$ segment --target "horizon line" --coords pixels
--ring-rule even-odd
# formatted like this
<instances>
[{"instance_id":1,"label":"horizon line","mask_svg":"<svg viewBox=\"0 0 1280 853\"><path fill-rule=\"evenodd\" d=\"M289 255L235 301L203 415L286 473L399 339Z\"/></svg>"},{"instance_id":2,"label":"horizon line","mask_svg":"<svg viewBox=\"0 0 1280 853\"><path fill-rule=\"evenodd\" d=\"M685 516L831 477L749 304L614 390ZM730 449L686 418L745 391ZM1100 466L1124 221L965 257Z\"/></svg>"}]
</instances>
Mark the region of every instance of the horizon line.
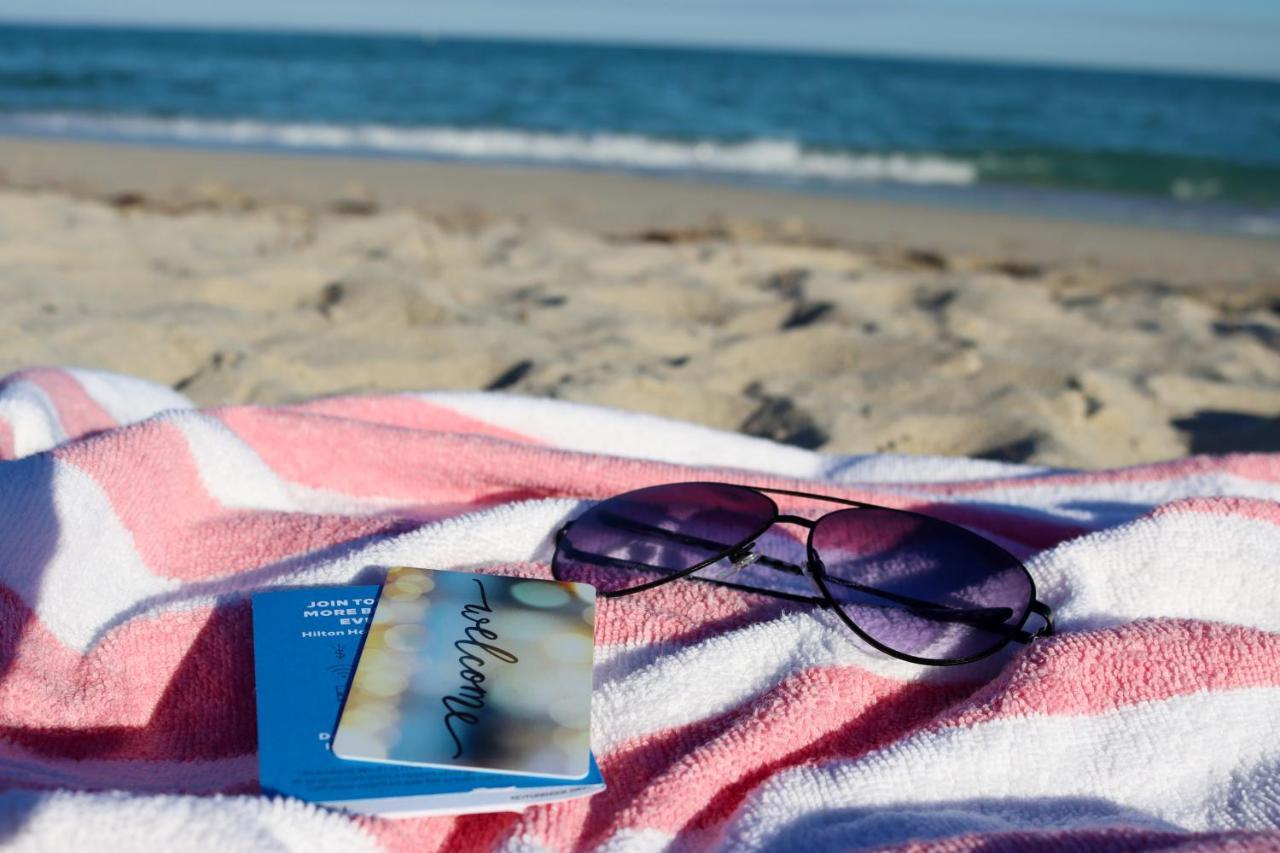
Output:
<instances>
[{"instance_id":1,"label":"horizon line","mask_svg":"<svg viewBox=\"0 0 1280 853\"><path fill-rule=\"evenodd\" d=\"M194 22L155 22L16 18L0 15L0 26L55 29L90 29L184 33L223 32L243 34L391 38L429 42L435 40L475 41L586 46L660 50L716 51L813 57L913 62L943 65L971 65L1064 71L1075 73L1150 75L1164 77L1197 77L1255 83L1280 83L1280 72L1244 71L1233 69L1190 68L1136 63L1099 63L1046 60L1033 57L986 57L964 54L916 53L830 46L771 45L752 42L713 42L679 38L671 39L586 36L531 35L522 33L433 30L422 28L385 29L320 25L221 24Z\"/></svg>"}]
</instances>

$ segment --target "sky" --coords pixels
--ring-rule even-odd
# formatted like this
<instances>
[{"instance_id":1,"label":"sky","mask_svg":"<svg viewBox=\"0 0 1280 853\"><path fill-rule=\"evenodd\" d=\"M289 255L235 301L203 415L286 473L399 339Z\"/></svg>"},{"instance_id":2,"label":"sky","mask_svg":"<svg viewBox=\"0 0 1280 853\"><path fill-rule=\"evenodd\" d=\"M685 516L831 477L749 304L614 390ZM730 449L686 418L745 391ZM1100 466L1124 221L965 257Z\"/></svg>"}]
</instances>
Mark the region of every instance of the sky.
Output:
<instances>
[{"instance_id":1,"label":"sky","mask_svg":"<svg viewBox=\"0 0 1280 853\"><path fill-rule=\"evenodd\" d=\"M1209 72L1280 78L1280 0L643 0L316 0L268 3L253 0L114 0L109 4L99 0L5 0L0 6L0 20L390 32L740 46L912 56Z\"/></svg>"}]
</instances>

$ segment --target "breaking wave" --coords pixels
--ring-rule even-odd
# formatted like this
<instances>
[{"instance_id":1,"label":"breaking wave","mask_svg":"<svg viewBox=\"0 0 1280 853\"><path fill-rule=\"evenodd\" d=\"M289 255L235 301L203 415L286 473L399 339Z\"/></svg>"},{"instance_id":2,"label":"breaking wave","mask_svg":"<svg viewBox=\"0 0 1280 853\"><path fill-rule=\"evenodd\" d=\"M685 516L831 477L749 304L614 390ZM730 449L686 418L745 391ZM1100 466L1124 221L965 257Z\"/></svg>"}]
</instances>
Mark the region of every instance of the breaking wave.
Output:
<instances>
[{"instance_id":1,"label":"breaking wave","mask_svg":"<svg viewBox=\"0 0 1280 853\"><path fill-rule=\"evenodd\" d=\"M670 172L712 173L845 183L872 182L965 186L978 181L978 166L963 160L927 154L830 152L810 149L788 140L763 138L740 142L668 140L640 135L603 133L583 134L543 133L512 130L373 124L294 123L241 119L228 120L64 113L11 114L3 122L13 129L36 133L205 144L406 155L441 158Z\"/></svg>"}]
</instances>

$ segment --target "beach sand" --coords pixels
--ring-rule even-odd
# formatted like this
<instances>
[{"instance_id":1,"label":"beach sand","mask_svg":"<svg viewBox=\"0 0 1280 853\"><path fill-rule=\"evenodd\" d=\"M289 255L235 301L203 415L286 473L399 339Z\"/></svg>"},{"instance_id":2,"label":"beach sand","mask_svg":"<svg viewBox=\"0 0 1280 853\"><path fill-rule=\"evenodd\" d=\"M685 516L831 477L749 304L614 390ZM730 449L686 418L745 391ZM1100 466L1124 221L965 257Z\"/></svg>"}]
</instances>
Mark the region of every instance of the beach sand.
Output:
<instances>
[{"instance_id":1,"label":"beach sand","mask_svg":"<svg viewBox=\"0 0 1280 853\"><path fill-rule=\"evenodd\" d=\"M127 372L171 385L201 404L283 402L347 392L487 388L610 405L732 429L837 453L889 452L977 456L1058 466L1100 468L1215 451L1280 450L1280 243L603 174L354 158L268 155L3 138L0 142L0 373L35 364L66 364Z\"/></svg>"}]
</instances>

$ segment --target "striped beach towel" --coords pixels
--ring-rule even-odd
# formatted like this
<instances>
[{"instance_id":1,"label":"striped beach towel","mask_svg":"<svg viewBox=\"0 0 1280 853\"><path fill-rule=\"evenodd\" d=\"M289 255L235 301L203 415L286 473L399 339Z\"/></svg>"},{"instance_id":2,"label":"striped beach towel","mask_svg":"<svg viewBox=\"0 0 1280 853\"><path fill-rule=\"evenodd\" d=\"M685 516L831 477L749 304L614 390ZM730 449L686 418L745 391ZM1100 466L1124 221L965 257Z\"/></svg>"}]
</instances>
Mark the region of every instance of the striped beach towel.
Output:
<instances>
[{"instance_id":1,"label":"striped beach towel","mask_svg":"<svg viewBox=\"0 0 1280 853\"><path fill-rule=\"evenodd\" d=\"M0 386L0 846L45 850L563 850L1007 849L1280 848L1280 455L1199 457L1109 471L1077 472L965 459L826 455L663 419L578 404L491 393L429 393L332 398L291 406L196 409L181 394L141 380L93 371L37 368L9 376ZM1056 615L1060 634L972 667L918 668L864 648L830 613L686 580L599 606L592 738L609 790L593 798L503 814L398 821L356 817L258 791L249 594L275 585L367 583L380 567L398 564L548 576L554 529L591 501L650 483L710 479L803 489L940 514L987 534L1023 557Z\"/></svg>"}]
</instances>

